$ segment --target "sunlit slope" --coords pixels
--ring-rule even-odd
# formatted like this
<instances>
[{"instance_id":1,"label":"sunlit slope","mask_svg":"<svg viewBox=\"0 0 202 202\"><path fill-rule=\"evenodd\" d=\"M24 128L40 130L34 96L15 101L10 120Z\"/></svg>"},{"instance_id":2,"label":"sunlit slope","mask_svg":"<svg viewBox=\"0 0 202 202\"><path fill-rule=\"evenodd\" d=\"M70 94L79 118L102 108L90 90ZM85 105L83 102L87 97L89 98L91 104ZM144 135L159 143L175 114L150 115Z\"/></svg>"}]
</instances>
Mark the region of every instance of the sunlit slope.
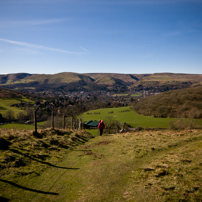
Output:
<instances>
[{"instance_id":1,"label":"sunlit slope","mask_svg":"<svg viewBox=\"0 0 202 202\"><path fill-rule=\"evenodd\" d=\"M136 112L129 107L121 107L119 108L110 108L100 109L89 111L83 114L82 114L81 118L82 116L83 121L95 120L99 121L98 120L102 119L107 121L107 120L111 118L112 119L117 120L121 123L126 123L130 125L132 127L138 127L161 128L168 128L171 122L175 120L176 119L170 118L155 118L151 116L145 116L137 114Z\"/></svg>"}]
</instances>

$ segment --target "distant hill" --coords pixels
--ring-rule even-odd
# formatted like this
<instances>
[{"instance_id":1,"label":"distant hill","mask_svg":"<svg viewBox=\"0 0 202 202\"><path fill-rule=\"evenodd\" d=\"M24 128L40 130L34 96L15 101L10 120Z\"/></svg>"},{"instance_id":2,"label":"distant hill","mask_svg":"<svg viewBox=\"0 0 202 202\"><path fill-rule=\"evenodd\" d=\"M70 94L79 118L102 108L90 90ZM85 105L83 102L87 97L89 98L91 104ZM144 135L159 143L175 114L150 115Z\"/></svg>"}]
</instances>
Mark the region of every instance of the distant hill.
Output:
<instances>
[{"instance_id":1,"label":"distant hill","mask_svg":"<svg viewBox=\"0 0 202 202\"><path fill-rule=\"evenodd\" d=\"M202 75L194 74L181 74L167 73L145 74L126 74L104 73L89 73L83 74L67 72L55 74L34 74L22 73L14 74L0 75L0 86L5 87L11 89L23 90L24 91L27 89L35 91L40 92L47 90L64 90L68 91L85 90L103 90L126 91L131 90L140 91L144 90L163 91L185 88L202 84Z\"/></svg>"},{"instance_id":2,"label":"distant hill","mask_svg":"<svg viewBox=\"0 0 202 202\"><path fill-rule=\"evenodd\" d=\"M143 99L140 102L136 104L134 108L137 113L150 116L161 117L166 117L187 118L202 118L202 86L197 86L199 87L195 87L183 89L172 91L162 93L154 96L150 96Z\"/></svg>"},{"instance_id":3,"label":"distant hill","mask_svg":"<svg viewBox=\"0 0 202 202\"><path fill-rule=\"evenodd\" d=\"M14 74L0 75L0 84L6 84L11 82L15 82L21 80L25 78L27 78L32 75L28 74L29 73L17 73L19 74Z\"/></svg>"}]
</instances>

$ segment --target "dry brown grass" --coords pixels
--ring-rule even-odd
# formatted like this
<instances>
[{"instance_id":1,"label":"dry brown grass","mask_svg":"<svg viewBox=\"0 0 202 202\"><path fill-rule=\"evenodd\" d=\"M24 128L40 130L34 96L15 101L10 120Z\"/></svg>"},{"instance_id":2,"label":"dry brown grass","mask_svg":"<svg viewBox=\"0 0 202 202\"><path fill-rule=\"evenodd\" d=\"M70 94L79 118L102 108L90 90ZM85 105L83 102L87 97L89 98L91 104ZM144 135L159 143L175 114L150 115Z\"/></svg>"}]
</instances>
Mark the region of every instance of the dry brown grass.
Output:
<instances>
[{"instance_id":1,"label":"dry brown grass","mask_svg":"<svg viewBox=\"0 0 202 202\"><path fill-rule=\"evenodd\" d=\"M132 201L135 197L137 201L202 201L201 179L202 171L202 162L201 158L202 154L202 135L201 131L194 130L188 131L181 131L175 132L171 131L163 132L140 133L136 135L136 147L135 145L136 158L141 158L142 160L140 166L127 175L128 183L127 181L128 186L126 190L124 198L128 201Z\"/></svg>"}]
</instances>

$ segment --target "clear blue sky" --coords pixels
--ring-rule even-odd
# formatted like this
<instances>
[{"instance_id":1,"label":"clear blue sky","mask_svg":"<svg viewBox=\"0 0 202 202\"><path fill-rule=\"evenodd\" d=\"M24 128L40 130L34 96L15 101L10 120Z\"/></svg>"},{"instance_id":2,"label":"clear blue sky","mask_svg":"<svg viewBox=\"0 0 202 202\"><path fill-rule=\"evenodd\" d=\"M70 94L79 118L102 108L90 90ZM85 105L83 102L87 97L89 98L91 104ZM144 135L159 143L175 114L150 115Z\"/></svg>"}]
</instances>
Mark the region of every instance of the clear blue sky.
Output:
<instances>
[{"instance_id":1,"label":"clear blue sky","mask_svg":"<svg viewBox=\"0 0 202 202\"><path fill-rule=\"evenodd\" d=\"M0 74L5 73L16 73L20 72L53 74L63 72L91 73L95 72L118 73L154 73L158 72L191 73L202 74L202 0L0 0Z\"/></svg>"}]
</instances>

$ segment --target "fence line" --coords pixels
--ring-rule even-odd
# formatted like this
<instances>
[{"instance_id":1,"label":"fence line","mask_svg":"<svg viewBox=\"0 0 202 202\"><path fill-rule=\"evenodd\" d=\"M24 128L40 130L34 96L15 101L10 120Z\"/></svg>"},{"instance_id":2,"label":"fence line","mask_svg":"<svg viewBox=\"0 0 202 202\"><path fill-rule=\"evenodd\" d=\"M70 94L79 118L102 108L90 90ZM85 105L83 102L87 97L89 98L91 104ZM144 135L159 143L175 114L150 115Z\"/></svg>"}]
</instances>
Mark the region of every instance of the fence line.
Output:
<instances>
[{"instance_id":1,"label":"fence line","mask_svg":"<svg viewBox=\"0 0 202 202\"><path fill-rule=\"evenodd\" d=\"M52 111L50 113L51 116L43 117L40 110L37 108L38 109L33 109L33 110L29 119L19 119L22 123L30 125L31 124L33 124L34 132L37 134L39 128L64 129L62 130L69 129L74 129L78 130L87 129L89 126L84 123L83 122L81 118L77 118L73 116L68 116L64 114L57 114ZM123 128L125 132L127 130L124 125L125 124L121 124L116 121L114 122L108 121L110 122L105 123L105 133L119 133ZM44 126L40 125L40 122L45 121L47 122L42 125ZM13 123L17 122L18 124L18 120L14 119ZM97 129L96 125L92 128ZM4 122L5 124L7 123L5 122ZM48 117L48 121L47 119Z\"/></svg>"},{"instance_id":2,"label":"fence line","mask_svg":"<svg viewBox=\"0 0 202 202\"><path fill-rule=\"evenodd\" d=\"M51 129L55 129L55 127L57 128L61 128L65 130L66 128L73 129L82 130L83 128L83 123L81 118L76 118L72 116L69 117L65 115L62 115L62 119L61 116L56 116L54 112L52 111L50 120L51 124ZM38 126L37 121L38 123L37 116L37 110L34 110L33 112L34 128L34 132L37 133ZM60 122L58 125L58 121ZM56 122L57 120L57 124Z\"/></svg>"}]
</instances>

